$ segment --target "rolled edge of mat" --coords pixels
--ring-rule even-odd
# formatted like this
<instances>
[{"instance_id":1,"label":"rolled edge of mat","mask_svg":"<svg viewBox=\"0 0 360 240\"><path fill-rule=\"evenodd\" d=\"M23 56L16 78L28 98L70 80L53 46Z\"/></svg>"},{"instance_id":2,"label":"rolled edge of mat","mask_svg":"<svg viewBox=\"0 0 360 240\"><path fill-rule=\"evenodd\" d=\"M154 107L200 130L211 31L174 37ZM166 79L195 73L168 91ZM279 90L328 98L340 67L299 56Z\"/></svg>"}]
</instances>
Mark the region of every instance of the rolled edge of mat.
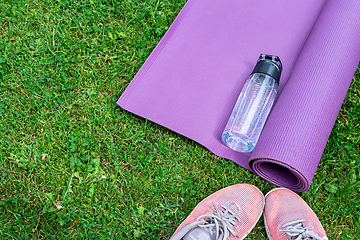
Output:
<instances>
[{"instance_id":1,"label":"rolled edge of mat","mask_svg":"<svg viewBox=\"0 0 360 240\"><path fill-rule=\"evenodd\" d=\"M249 164L254 172L261 177L270 182L278 186L284 187L297 192L303 192L309 189L311 181L304 176L301 172L289 165L277 160L265 158L263 159L255 159L251 160Z\"/></svg>"},{"instance_id":2,"label":"rolled edge of mat","mask_svg":"<svg viewBox=\"0 0 360 240\"><path fill-rule=\"evenodd\" d=\"M344 2L333 0L328 0L325 5L300 55L292 73L267 122L257 145L249 160L249 165L252 170L263 178L274 184L300 192L308 190L316 171L318 165L348 89L360 59L360 17L358 13L360 9L360 2L355 0Z\"/></svg>"}]
</instances>

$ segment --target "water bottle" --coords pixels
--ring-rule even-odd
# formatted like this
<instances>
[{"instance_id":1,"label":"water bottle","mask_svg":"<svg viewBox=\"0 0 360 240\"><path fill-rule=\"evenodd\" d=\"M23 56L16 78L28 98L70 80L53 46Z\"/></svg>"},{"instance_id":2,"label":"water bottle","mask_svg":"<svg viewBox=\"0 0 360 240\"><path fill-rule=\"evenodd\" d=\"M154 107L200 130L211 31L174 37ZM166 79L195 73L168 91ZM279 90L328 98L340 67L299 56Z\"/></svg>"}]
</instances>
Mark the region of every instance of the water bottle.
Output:
<instances>
[{"instance_id":1,"label":"water bottle","mask_svg":"<svg viewBox=\"0 0 360 240\"><path fill-rule=\"evenodd\" d=\"M240 95L232 112L224 131L222 135L222 139L225 144L232 149L241 152L252 152L258 140L274 102L277 92L280 77L282 69L282 65L279 57L270 55L261 54L254 69L242 88Z\"/></svg>"}]
</instances>

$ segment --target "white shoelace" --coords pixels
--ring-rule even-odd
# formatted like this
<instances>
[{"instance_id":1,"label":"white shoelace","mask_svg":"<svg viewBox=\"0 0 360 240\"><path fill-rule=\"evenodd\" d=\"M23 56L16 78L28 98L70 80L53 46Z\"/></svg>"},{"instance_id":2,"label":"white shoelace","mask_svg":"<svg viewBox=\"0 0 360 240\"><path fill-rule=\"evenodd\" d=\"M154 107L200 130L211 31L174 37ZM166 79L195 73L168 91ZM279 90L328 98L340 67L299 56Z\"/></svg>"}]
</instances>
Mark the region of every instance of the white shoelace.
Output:
<instances>
[{"instance_id":1,"label":"white shoelace","mask_svg":"<svg viewBox=\"0 0 360 240\"><path fill-rule=\"evenodd\" d=\"M302 223L303 222L307 221L305 220L296 220L283 225L282 227L285 228L286 226L286 229L282 229L278 231L285 232L288 236L293 237L294 240L311 240L315 239L319 240L323 240L324 239L316 235L314 231L310 231L309 228L310 227L304 227Z\"/></svg>"},{"instance_id":2,"label":"white shoelace","mask_svg":"<svg viewBox=\"0 0 360 240\"><path fill-rule=\"evenodd\" d=\"M236 237L239 237L233 228L236 224L235 220L236 220L240 223L240 219L237 217L240 213L240 207L237 203L233 202L226 207L227 206L220 206L224 209L219 211L216 207L214 203L213 204L215 211L214 213L207 213L198 217L197 220L198 221L204 218L208 218L204 224L198 225L198 227L215 227L216 229L216 234L217 232L216 239L219 240L226 239L230 236L228 235L231 234ZM237 209L237 213L232 212L230 209L232 205L235 205Z\"/></svg>"}]
</instances>

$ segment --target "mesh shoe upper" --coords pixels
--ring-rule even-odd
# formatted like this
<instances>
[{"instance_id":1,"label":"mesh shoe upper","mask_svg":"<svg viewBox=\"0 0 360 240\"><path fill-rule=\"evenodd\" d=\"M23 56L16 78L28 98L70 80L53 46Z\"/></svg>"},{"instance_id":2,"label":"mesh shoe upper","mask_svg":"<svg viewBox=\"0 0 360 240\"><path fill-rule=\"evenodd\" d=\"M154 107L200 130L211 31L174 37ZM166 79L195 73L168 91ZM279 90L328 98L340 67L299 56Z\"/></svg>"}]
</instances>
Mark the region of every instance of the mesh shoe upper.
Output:
<instances>
[{"instance_id":1,"label":"mesh shoe upper","mask_svg":"<svg viewBox=\"0 0 360 240\"><path fill-rule=\"evenodd\" d=\"M239 239L244 239L247 234L253 229L262 213L264 205L264 197L260 190L254 186L247 184L236 184L238 185L233 185L220 190L212 194L199 203L185 220L179 226L171 239L182 229L194 224L200 220L208 219L207 215L211 217L213 214L221 211L225 214L230 215L224 211L228 208L233 214L237 216L237 219L230 219L231 225L229 226L230 234L228 239L232 240ZM201 219L198 218L202 216L206 216Z\"/></svg>"},{"instance_id":2,"label":"mesh shoe upper","mask_svg":"<svg viewBox=\"0 0 360 240\"><path fill-rule=\"evenodd\" d=\"M323 240L328 239L322 226L315 214L302 198L295 193L287 189L279 188L271 191L266 195L265 202L264 219L267 232L269 239L277 240L280 239L282 240L289 239L295 240L300 239L319 239Z\"/></svg>"}]
</instances>

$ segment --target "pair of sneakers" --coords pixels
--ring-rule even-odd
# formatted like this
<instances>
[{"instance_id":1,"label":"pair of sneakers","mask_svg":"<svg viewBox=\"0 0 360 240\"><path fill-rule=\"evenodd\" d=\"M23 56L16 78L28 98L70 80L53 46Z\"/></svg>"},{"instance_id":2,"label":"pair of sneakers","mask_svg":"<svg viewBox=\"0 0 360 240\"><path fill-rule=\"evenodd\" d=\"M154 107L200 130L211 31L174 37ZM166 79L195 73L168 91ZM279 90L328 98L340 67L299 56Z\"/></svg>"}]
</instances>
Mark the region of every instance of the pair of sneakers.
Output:
<instances>
[{"instance_id":1,"label":"pair of sneakers","mask_svg":"<svg viewBox=\"0 0 360 240\"><path fill-rule=\"evenodd\" d=\"M170 239L175 240L235 240L244 239L255 226L264 211L264 219L266 231L269 239L276 240L298 240L302 239L307 240L328 240L321 224L315 214L302 198L295 193L287 189L281 188L277 188L272 190L264 196L260 190L253 185L245 184L236 184L220 190L212 194L200 202L186 219L181 224Z\"/></svg>"}]
</instances>

